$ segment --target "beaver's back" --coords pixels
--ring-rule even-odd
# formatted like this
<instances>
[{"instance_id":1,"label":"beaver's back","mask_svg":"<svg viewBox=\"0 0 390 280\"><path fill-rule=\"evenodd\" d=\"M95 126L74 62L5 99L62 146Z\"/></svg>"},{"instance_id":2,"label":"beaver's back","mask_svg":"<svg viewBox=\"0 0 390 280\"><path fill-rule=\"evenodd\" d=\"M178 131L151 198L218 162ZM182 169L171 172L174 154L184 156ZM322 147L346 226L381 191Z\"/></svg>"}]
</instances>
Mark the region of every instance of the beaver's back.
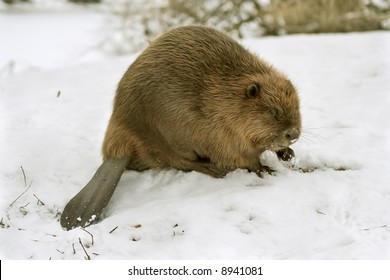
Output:
<instances>
[{"instance_id":1,"label":"beaver's back","mask_svg":"<svg viewBox=\"0 0 390 280\"><path fill-rule=\"evenodd\" d=\"M198 107L200 99L199 95L210 94L209 87L220 87L246 75L257 73L265 73L270 71L270 67L264 63L260 63L258 59L230 37L223 33L210 28L198 26L175 28L156 39L134 62L127 71L119 84L114 109L115 114L115 107L125 106L127 112L129 104L128 99L133 97L133 104L140 105L148 110L151 106L162 109L166 102L172 101L177 102L186 100ZM184 102L181 106L186 105Z\"/></svg>"}]
</instances>

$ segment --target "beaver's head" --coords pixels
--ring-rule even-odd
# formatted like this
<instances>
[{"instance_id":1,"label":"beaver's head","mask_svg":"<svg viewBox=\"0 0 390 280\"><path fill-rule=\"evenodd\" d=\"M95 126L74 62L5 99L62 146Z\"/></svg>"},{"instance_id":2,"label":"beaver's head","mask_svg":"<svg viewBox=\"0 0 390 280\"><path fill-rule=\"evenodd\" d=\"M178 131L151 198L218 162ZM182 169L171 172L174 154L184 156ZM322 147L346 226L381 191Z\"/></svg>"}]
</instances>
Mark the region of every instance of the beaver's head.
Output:
<instances>
[{"instance_id":1,"label":"beaver's head","mask_svg":"<svg viewBox=\"0 0 390 280\"><path fill-rule=\"evenodd\" d=\"M289 80L276 71L269 74L253 75L248 79L247 86L241 93L243 101L241 111L244 117L241 131L252 144L262 149L267 149L275 151L285 148L296 142L300 135L301 131L301 118L299 100L298 95L295 88Z\"/></svg>"}]
</instances>

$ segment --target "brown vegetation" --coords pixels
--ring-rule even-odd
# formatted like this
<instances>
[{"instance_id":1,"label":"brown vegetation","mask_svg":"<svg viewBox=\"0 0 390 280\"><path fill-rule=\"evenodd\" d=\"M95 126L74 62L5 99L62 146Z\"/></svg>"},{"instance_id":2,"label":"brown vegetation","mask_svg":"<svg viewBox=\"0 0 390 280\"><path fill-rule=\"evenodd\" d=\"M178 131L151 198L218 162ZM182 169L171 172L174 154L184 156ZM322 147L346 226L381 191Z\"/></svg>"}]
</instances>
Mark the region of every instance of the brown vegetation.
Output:
<instances>
[{"instance_id":1,"label":"brown vegetation","mask_svg":"<svg viewBox=\"0 0 390 280\"><path fill-rule=\"evenodd\" d=\"M292 1L280 0L272 0L270 6L270 14L273 19L274 27L270 23L266 29L270 34L283 30L288 34L297 33L316 33L339 32L362 31L383 29L381 23L385 16L372 9L362 0L347 0L343 1L337 0L296 0ZM264 21L265 25L267 25L267 21Z\"/></svg>"},{"instance_id":2,"label":"brown vegetation","mask_svg":"<svg viewBox=\"0 0 390 280\"><path fill-rule=\"evenodd\" d=\"M240 38L243 33L242 27L249 23L263 35L276 35L298 33L309 33L342 32L376 30L384 29L383 21L389 19L389 11L390 1L386 0L381 1L385 4L381 6L372 1L356 0L271 0L266 5L263 1L253 0L213 1L218 5L207 5L210 1L200 1L170 0L169 5L173 18L186 18L192 23L196 24L219 25L228 32L237 33Z\"/></svg>"},{"instance_id":3,"label":"brown vegetation","mask_svg":"<svg viewBox=\"0 0 390 280\"><path fill-rule=\"evenodd\" d=\"M271 0L267 1L253 0L208 0L198 1L176 0L157 1L125 0L121 5L113 5L113 12L119 20L114 30L112 38L108 38L105 42L111 42L117 38L123 38L118 42L110 46L112 52L119 53L138 50L147 46L146 42L152 40L172 27L195 24L206 25L225 31L238 38L303 33L327 33L378 30L390 29L390 0Z\"/></svg>"}]
</instances>

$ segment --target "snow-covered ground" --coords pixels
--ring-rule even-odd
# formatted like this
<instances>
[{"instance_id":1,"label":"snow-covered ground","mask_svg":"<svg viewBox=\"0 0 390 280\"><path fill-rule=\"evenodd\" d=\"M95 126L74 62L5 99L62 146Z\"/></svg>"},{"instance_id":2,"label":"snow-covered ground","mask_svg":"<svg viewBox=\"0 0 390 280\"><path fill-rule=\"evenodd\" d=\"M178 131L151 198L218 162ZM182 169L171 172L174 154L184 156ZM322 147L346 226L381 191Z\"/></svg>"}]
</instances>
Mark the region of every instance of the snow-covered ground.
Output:
<instances>
[{"instance_id":1,"label":"snow-covered ground","mask_svg":"<svg viewBox=\"0 0 390 280\"><path fill-rule=\"evenodd\" d=\"M300 140L293 147L297 156L294 166L282 165L270 152L262 156L262 161L278 171L274 176L258 177L243 170L232 172L223 179L215 179L195 172L185 173L177 170L136 172L126 171L100 222L83 230L64 231L57 220L66 203L86 184L101 162L100 149L117 82L135 57L106 58L91 47L100 35L98 31L101 18L93 12L67 15L2 13L0 17L0 190L0 259L85 259L79 238L92 259L390 259L390 33L380 32L328 35L301 35L243 41L246 46L285 72L297 85L301 97L304 132Z\"/></svg>"}]
</instances>

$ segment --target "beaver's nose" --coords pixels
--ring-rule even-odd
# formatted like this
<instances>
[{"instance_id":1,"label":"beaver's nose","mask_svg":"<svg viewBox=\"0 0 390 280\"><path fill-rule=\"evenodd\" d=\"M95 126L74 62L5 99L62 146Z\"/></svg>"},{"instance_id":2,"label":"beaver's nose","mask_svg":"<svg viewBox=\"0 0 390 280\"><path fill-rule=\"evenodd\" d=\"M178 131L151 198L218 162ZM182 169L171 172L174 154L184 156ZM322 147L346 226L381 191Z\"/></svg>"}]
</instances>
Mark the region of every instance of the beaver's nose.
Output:
<instances>
[{"instance_id":1,"label":"beaver's nose","mask_svg":"<svg viewBox=\"0 0 390 280\"><path fill-rule=\"evenodd\" d=\"M291 142L299 138L300 133L299 129L295 128L291 128L293 129L286 130L284 134L285 138L289 141Z\"/></svg>"}]
</instances>

